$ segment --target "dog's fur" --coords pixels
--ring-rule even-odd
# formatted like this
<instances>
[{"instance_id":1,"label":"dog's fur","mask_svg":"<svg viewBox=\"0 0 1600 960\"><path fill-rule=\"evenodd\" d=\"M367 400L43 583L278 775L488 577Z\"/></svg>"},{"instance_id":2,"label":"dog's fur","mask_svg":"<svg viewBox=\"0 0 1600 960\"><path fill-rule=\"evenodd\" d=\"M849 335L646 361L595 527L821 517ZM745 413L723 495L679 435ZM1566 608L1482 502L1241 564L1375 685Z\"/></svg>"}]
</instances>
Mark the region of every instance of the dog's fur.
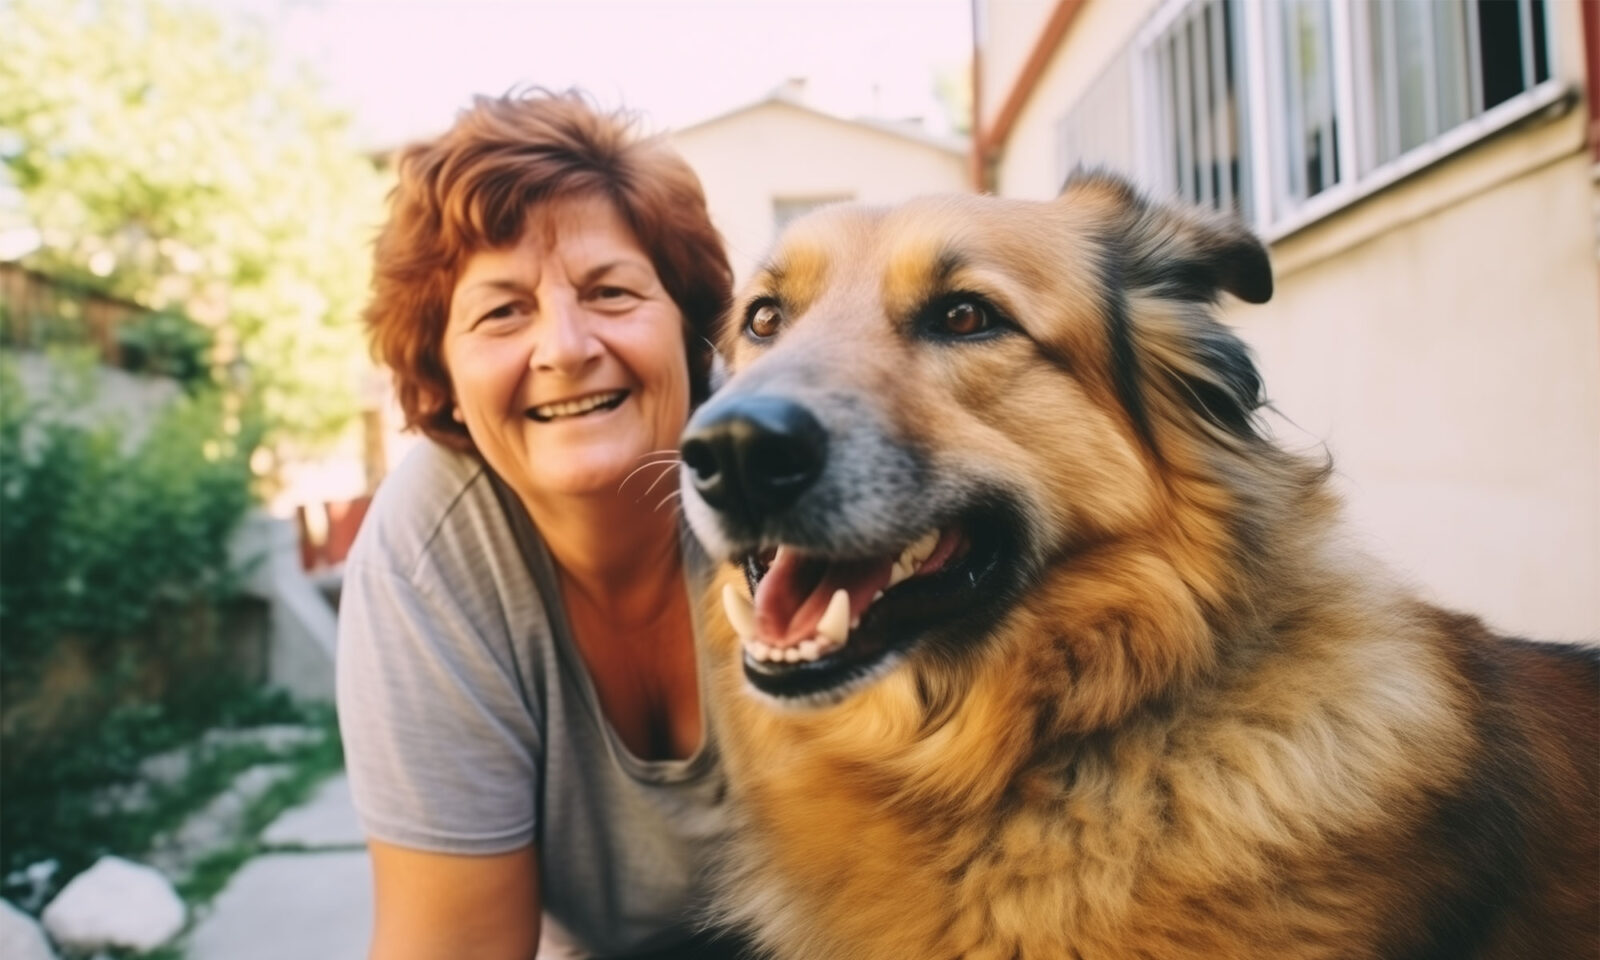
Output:
<instances>
[{"instance_id":1,"label":"dog's fur","mask_svg":"<svg viewBox=\"0 0 1600 960\"><path fill-rule=\"evenodd\" d=\"M1223 290L1259 303L1271 295L1271 272L1261 243L1231 220L1150 203L1114 177L1084 175L1048 204L973 197L928 198L891 210L833 207L797 222L736 304L720 345L733 377L706 409L758 392L804 404L828 431L828 464L816 487L783 514L741 523L704 505L686 475L685 509L707 548L731 560L779 540L825 554L882 553L979 502L1000 505L1013 530L1003 585L837 696L782 702L751 690L732 629L714 630L712 704L742 827L726 884L726 910L778 958L1147 958L1574 958L1600 954L1600 677L1595 651L1494 637L1478 621L1424 604L1342 538L1326 464L1281 450L1257 420L1262 388L1245 346L1214 317ZM926 336L921 318L953 292L980 296L1008 319L1000 335L970 341ZM781 307L781 332L759 342L741 324L755 301Z\"/></svg>"}]
</instances>

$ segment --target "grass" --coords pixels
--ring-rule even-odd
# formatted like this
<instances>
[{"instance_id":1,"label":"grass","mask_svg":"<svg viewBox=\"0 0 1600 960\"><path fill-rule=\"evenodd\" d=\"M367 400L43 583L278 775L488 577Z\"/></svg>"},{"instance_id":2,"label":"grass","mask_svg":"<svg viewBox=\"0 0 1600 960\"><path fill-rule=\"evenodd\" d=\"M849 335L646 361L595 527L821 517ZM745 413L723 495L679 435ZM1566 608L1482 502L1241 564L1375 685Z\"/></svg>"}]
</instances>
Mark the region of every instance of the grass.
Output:
<instances>
[{"instance_id":1,"label":"grass","mask_svg":"<svg viewBox=\"0 0 1600 960\"><path fill-rule=\"evenodd\" d=\"M335 729L322 742L278 761L291 763L296 767L290 775L274 784L251 804L246 813L241 836L236 843L213 852L198 862L177 889L191 908L209 903L244 862L263 851L258 836L279 814L305 801L319 784L342 768L343 756Z\"/></svg>"},{"instance_id":2,"label":"grass","mask_svg":"<svg viewBox=\"0 0 1600 960\"><path fill-rule=\"evenodd\" d=\"M343 752L332 707L294 704L278 694L255 691L231 699L227 711L209 714L210 725L146 706L114 719L45 766L34 766L27 777L7 778L5 794L6 832L12 842L5 858L10 870L48 857L61 863L45 903L70 879L105 854L139 861L160 836L173 830L232 786L240 774L261 763L289 765L290 772L249 803L235 838L204 856L177 885L177 892L188 905L191 919L221 891L236 871L261 849L257 835L280 814L305 800L320 783L342 768ZM135 809L112 812L97 809L93 799L108 787L137 780L137 767L145 758L172 749L186 749L190 761L184 778L170 785L152 785L146 801ZM276 751L258 744L201 745L205 730L287 722L320 730L320 738ZM153 953L139 955L139 960L184 960L182 938ZM120 959L134 954L114 951L108 955ZM7 891L13 901L21 891Z\"/></svg>"},{"instance_id":3,"label":"grass","mask_svg":"<svg viewBox=\"0 0 1600 960\"><path fill-rule=\"evenodd\" d=\"M192 746L209 729L279 723L305 724L323 729L336 745L337 733L332 708L299 706L281 694L254 689L231 689L217 696L225 705L185 711L152 703L118 709L103 722L70 738L54 738L45 749L30 740L29 731L6 731L0 787L5 813L0 820L0 874L7 874L42 860L56 860L60 866L56 883L65 882L106 854L138 859L161 833L170 830L232 783L233 777L253 764L279 758L260 746L232 746L197 752ZM106 811L103 802L107 788L141 782L140 763L157 753L189 747L193 761L184 779L171 785L151 785L147 801L132 809ZM27 891L6 886L0 893L16 901ZM280 759L298 762L292 751Z\"/></svg>"}]
</instances>

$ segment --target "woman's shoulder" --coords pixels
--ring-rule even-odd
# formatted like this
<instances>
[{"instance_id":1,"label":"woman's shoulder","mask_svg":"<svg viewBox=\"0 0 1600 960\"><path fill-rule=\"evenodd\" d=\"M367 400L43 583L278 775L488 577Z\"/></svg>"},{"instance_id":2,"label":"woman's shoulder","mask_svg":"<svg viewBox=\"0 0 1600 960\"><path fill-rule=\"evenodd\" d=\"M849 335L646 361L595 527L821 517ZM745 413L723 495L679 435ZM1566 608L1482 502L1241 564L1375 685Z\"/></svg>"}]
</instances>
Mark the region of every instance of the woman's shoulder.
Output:
<instances>
[{"instance_id":1,"label":"woman's shoulder","mask_svg":"<svg viewBox=\"0 0 1600 960\"><path fill-rule=\"evenodd\" d=\"M483 462L471 454L452 450L426 438L418 441L379 485L351 553L351 563L369 563L379 560L392 571L407 573L414 571L441 537L448 538L464 527L477 528L488 511L499 511Z\"/></svg>"}]
</instances>

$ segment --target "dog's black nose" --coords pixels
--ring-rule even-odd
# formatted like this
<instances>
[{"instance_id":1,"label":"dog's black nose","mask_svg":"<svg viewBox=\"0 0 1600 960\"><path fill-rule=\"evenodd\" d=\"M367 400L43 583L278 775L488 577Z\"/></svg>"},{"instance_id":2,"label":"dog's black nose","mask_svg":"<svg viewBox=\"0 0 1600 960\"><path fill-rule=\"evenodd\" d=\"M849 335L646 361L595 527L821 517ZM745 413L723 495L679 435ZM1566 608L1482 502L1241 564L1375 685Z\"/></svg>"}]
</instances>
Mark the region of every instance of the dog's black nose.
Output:
<instances>
[{"instance_id":1,"label":"dog's black nose","mask_svg":"<svg viewBox=\"0 0 1600 960\"><path fill-rule=\"evenodd\" d=\"M805 407L780 397L756 395L725 400L705 409L691 419L681 444L682 457L693 473L693 484L706 503L719 510L754 517L787 507L815 482L825 464L827 436L821 425Z\"/></svg>"}]
</instances>

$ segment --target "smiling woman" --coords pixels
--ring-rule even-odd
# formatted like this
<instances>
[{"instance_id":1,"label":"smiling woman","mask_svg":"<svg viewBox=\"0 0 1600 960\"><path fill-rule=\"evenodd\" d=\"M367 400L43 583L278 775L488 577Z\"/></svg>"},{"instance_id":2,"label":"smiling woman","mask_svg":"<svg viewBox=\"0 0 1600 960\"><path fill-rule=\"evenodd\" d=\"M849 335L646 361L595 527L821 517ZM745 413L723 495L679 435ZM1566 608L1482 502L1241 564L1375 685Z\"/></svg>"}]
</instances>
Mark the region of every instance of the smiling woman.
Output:
<instances>
[{"instance_id":1,"label":"smiling woman","mask_svg":"<svg viewBox=\"0 0 1600 960\"><path fill-rule=\"evenodd\" d=\"M673 451L691 409L708 393L710 328L729 301L730 271L693 172L659 142L632 137L625 118L600 114L579 94L478 99L443 138L408 148L376 252L374 296L366 314L378 356L393 369L407 422L428 437L380 489L347 564L339 638L339 704L354 798L370 838L376 882L375 959L527 958L542 937L602 956L733 956L731 943L696 930L704 872L725 831L721 766L702 697L695 641L709 566L671 508Z\"/></svg>"},{"instance_id":2,"label":"smiling woman","mask_svg":"<svg viewBox=\"0 0 1600 960\"><path fill-rule=\"evenodd\" d=\"M451 302L442 355L456 388L454 412L490 465L527 502L614 489L640 465L640 456L673 447L686 419L690 392L682 315L609 198L585 196L553 202L535 213L514 247L477 251L464 265Z\"/></svg>"}]
</instances>

